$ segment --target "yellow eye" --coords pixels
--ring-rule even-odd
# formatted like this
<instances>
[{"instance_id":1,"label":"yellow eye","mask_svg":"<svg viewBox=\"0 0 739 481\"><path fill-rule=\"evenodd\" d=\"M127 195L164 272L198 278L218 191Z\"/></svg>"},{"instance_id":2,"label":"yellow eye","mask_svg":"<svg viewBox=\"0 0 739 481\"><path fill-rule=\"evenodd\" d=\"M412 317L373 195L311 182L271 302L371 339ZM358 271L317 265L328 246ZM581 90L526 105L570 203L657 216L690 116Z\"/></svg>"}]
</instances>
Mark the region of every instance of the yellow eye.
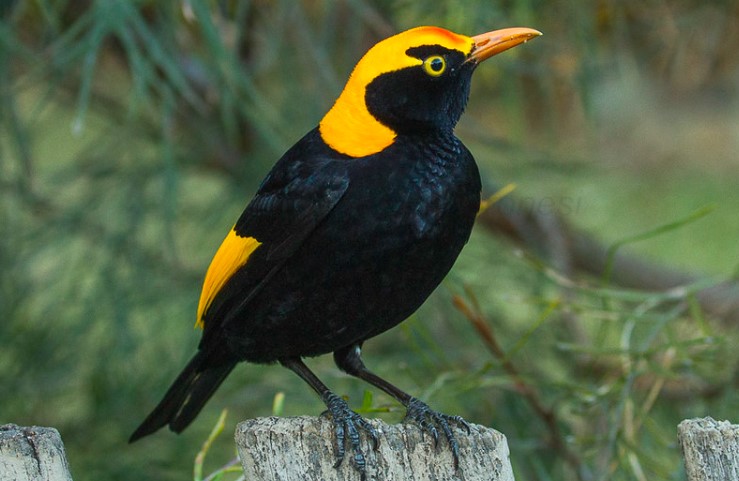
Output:
<instances>
[{"instance_id":1,"label":"yellow eye","mask_svg":"<svg viewBox=\"0 0 739 481\"><path fill-rule=\"evenodd\" d=\"M446 68L446 61L444 57L436 55L426 58L423 63L423 68L425 72L429 75L433 77L437 77L441 75L445 72Z\"/></svg>"}]
</instances>

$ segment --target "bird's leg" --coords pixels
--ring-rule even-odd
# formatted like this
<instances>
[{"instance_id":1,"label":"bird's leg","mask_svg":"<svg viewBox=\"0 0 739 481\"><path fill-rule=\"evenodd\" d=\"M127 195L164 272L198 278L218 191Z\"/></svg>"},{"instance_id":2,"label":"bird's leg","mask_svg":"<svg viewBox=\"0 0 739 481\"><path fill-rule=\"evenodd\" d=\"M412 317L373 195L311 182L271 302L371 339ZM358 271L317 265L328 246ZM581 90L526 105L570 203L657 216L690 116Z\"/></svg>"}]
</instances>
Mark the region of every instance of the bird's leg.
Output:
<instances>
[{"instance_id":1,"label":"bird's leg","mask_svg":"<svg viewBox=\"0 0 739 481\"><path fill-rule=\"evenodd\" d=\"M300 358L289 358L278 361L284 366L293 371L311 386L319 395L327 407L328 412L333 420L336 439L336 446L337 460L334 467L339 466L343 460L345 452L345 443L349 443L354 454L354 463L364 480L365 474L366 460L361 450L359 430L364 430L369 436L373 444L373 449L377 448L378 436L374 427L358 414L350 409L346 401L329 390L327 386L308 368Z\"/></svg>"},{"instance_id":2,"label":"bird's leg","mask_svg":"<svg viewBox=\"0 0 739 481\"><path fill-rule=\"evenodd\" d=\"M432 436L437 447L439 435L437 427L440 428L449 443L453 456L455 468L459 466L459 450L458 443L449 423L461 425L470 434L470 425L461 416L451 416L433 410L425 403L401 390L367 369L361 358L361 345L355 344L334 352L334 359L337 366L344 371L369 383L384 391L405 406L407 410L405 419L416 422L421 428Z\"/></svg>"}]
</instances>

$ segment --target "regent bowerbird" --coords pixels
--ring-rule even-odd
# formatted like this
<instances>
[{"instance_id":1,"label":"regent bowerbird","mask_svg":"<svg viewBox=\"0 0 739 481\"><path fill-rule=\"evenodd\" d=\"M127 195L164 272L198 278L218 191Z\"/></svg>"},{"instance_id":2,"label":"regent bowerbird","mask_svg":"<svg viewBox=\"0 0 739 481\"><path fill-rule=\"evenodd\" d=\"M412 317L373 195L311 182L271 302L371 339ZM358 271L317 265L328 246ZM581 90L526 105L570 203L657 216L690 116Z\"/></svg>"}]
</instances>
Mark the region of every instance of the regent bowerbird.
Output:
<instances>
[{"instance_id":1,"label":"regent bowerbird","mask_svg":"<svg viewBox=\"0 0 739 481\"><path fill-rule=\"evenodd\" d=\"M302 358L332 353L337 367L391 395L407 409L406 419L417 423L435 438L444 433L457 463L459 451L453 427L469 428L461 417L442 414L373 373L363 363L360 350L365 341L399 324L419 307L448 273L469 237L480 205L481 181L473 156L452 131L466 107L473 72L482 61L541 34L529 28L507 28L469 37L436 27L417 27L376 43L358 62L338 99L322 120L279 159L216 252L206 274L197 310L197 324L204 331L197 351L154 410L130 437L132 442L165 426L179 433L191 423L228 374L241 361L264 364L278 363L295 372L320 395L333 422L338 466L349 446L357 469L364 471L365 460L360 447L361 431L376 444L377 435L373 427L336 395L304 364Z\"/></svg>"}]
</instances>

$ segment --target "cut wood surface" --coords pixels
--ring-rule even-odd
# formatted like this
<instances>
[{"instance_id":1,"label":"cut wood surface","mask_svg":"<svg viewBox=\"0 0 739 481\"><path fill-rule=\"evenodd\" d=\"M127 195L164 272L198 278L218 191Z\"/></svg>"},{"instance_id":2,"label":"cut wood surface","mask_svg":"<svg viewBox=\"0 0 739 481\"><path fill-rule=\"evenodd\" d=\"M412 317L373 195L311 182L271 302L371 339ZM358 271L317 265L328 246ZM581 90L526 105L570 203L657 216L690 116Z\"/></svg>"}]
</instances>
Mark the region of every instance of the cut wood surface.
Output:
<instances>
[{"instance_id":1,"label":"cut wood surface","mask_svg":"<svg viewBox=\"0 0 739 481\"><path fill-rule=\"evenodd\" d=\"M688 481L739 481L739 425L733 424L727 421L717 421L709 417L699 419L691 419L682 421L678 426L678 436L681 448L683 452Z\"/></svg>"},{"instance_id":2,"label":"cut wood surface","mask_svg":"<svg viewBox=\"0 0 739 481\"><path fill-rule=\"evenodd\" d=\"M58 431L54 428L38 427L22 427L12 424L0 426L0 480L5 481L72 481L62 441Z\"/></svg>"},{"instance_id":3,"label":"cut wood surface","mask_svg":"<svg viewBox=\"0 0 739 481\"><path fill-rule=\"evenodd\" d=\"M420 481L425 480L514 481L505 435L492 429L472 424L470 435L462 429L455 429L460 451L460 467L456 471L447 441L441 436L437 448L430 435L423 435L418 425L404 423L389 425L377 419L369 420L378 432L379 444L373 451L370 441L362 434L362 449L367 461L366 480ZM343 463L336 468L335 441L331 420L323 417L296 417L286 418L270 417L250 420L240 423L236 430L236 441L246 480L273 481L319 481L358 480L362 478L352 464L352 452L348 450Z\"/></svg>"}]
</instances>

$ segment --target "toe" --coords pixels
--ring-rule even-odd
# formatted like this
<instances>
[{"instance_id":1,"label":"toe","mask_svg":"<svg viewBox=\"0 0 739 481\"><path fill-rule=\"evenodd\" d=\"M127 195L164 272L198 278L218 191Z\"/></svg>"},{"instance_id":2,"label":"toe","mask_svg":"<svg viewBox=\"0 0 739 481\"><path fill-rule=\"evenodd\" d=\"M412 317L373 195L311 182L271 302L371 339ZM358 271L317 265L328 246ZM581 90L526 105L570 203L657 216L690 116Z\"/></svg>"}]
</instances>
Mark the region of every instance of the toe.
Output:
<instances>
[{"instance_id":1,"label":"toe","mask_svg":"<svg viewBox=\"0 0 739 481\"><path fill-rule=\"evenodd\" d=\"M412 398L407 407L406 419L411 420L419 425L422 429L422 433L427 432L434 438L434 444L438 449L439 430L441 430L446 438L451 450L454 462L455 470L459 465L459 446L450 423L460 425L470 434L470 426L464 419L459 416L450 416L433 410L427 405L416 398Z\"/></svg>"},{"instance_id":2,"label":"toe","mask_svg":"<svg viewBox=\"0 0 739 481\"><path fill-rule=\"evenodd\" d=\"M353 455L353 464L364 480L367 461L361 448L361 441L360 430L365 431L371 440L374 449L378 448L379 438L374 427L358 414L350 409L346 401L332 393L328 393L324 399L333 422L336 439L336 462L334 467L338 468L343 461L348 445Z\"/></svg>"}]
</instances>

